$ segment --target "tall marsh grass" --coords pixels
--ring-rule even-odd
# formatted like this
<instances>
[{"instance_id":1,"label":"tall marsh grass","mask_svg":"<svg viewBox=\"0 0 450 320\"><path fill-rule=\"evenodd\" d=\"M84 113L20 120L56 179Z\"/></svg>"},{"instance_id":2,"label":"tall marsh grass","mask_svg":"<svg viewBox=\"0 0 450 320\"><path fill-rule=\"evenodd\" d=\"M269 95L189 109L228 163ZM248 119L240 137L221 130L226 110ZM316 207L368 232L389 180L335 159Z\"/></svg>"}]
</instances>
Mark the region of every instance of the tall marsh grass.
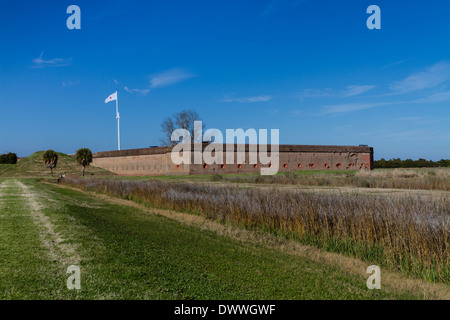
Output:
<instances>
[{"instance_id":1,"label":"tall marsh grass","mask_svg":"<svg viewBox=\"0 0 450 320\"><path fill-rule=\"evenodd\" d=\"M235 183L274 184L281 184L309 186L351 187L366 188L412 189L419 190L437 190L450 191L450 169L443 169L405 169L362 171L355 173L324 173L318 172L313 174L295 173L288 173L271 176L239 176L223 177L223 181Z\"/></svg>"},{"instance_id":2,"label":"tall marsh grass","mask_svg":"<svg viewBox=\"0 0 450 320\"><path fill-rule=\"evenodd\" d=\"M185 183L168 183L157 181L136 181L85 179L66 179L63 183L91 191L96 191L131 200L139 201L155 207L200 214L207 218L225 223L229 223L253 230L265 231L289 238L333 252L343 253L405 274L435 282L449 283L450 277L449 257L450 253L450 202L445 200L433 200L429 198L416 196L393 197L368 195L315 194L283 189L239 189L235 187Z\"/></svg>"}]
</instances>

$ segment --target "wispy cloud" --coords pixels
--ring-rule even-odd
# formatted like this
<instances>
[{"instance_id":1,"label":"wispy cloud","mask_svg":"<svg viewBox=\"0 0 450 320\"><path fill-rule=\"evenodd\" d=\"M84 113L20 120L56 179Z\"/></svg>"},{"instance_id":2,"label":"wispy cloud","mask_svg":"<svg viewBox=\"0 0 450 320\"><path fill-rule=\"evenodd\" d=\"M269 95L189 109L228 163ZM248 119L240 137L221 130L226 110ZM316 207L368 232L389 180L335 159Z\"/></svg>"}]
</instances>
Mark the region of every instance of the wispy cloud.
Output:
<instances>
[{"instance_id":1,"label":"wispy cloud","mask_svg":"<svg viewBox=\"0 0 450 320\"><path fill-rule=\"evenodd\" d=\"M401 94L410 93L416 91L420 91L437 87L450 79L450 64L447 62L439 62L428 68L425 71L414 73L402 80L395 82L391 84L390 88L393 94Z\"/></svg>"},{"instance_id":2,"label":"wispy cloud","mask_svg":"<svg viewBox=\"0 0 450 320\"><path fill-rule=\"evenodd\" d=\"M371 85L353 85L347 87L345 92L343 94L344 97L348 97L360 95L375 88L375 86Z\"/></svg>"},{"instance_id":3,"label":"wispy cloud","mask_svg":"<svg viewBox=\"0 0 450 320\"><path fill-rule=\"evenodd\" d=\"M384 103L360 103L348 104L330 105L324 106L321 115L332 114L340 114L367 109L384 106L389 105L397 104L400 102L386 102Z\"/></svg>"},{"instance_id":4,"label":"wispy cloud","mask_svg":"<svg viewBox=\"0 0 450 320\"><path fill-rule=\"evenodd\" d=\"M406 122L415 125L425 125L434 124L440 122L441 119L433 118L428 117L430 116L408 116L404 117L399 117L392 120Z\"/></svg>"},{"instance_id":5,"label":"wispy cloud","mask_svg":"<svg viewBox=\"0 0 450 320\"><path fill-rule=\"evenodd\" d=\"M81 82L79 81L62 81L62 83L61 83L63 87L74 86L79 84Z\"/></svg>"},{"instance_id":6,"label":"wispy cloud","mask_svg":"<svg viewBox=\"0 0 450 320\"><path fill-rule=\"evenodd\" d=\"M423 98L417 99L413 102L418 103L433 103L450 101L450 91L446 91L444 92L436 93Z\"/></svg>"},{"instance_id":7,"label":"wispy cloud","mask_svg":"<svg viewBox=\"0 0 450 320\"><path fill-rule=\"evenodd\" d=\"M273 99L272 98L271 96L264 95L260 95L262 96L244 97L237 97L239 98L230 97L226 96L222 101L222 102L227 103L235 102L242 103L248 103L263 102L267 102Z\"/></svg>"},{"instance_id":8,"label":"wispy cloud","mask_svg":"<svg viewBox=\"0 0 450 320\"><path fill-rule=\"evenodd\" d=\"M304 98L330 97L338 97L342 98L355 96L363 94L377 87L373 85L352 85L347 87L343 90L334 90L330 88L322 89L306 89L301 93L301 97Z\"/></svg>"},{"instance_id":9,"label":"wispy cloud","mask_svg":"<svg viewBox=\"0 0 450 320\"><path fill-rule=\"evenodd\" d=\"M182 69L171 69L161 73L155 74L150 76L149 84L142 89L137 89L139 88L132 89L127 86L124 87L124 90L132 94L137 93L145 96L154 89L166 87L176 84L194 77L197 75ZM118 81L113 78L113 80L117 85Z\"/></svg>"},{"instance_id":10,"label":"wispy cloud","mask_svg":"<svg viewBox=\"0 0 450 320\"><path fill-rule=\"evenodd\" d=\"M279 8L293 8L298 6L304 3L309 0L272 0L266 8L263 13L263 15L268 15L272 13L275 10Z\"/></svg>"},{"instance_id":11,"label":"wispy cloud","mask_svg":"<svg viewBox=\"0 0 450 320\"><path fill-rule=\"evenodd\" d=\"M42 52L39 57L32 60L34 69L35 68L56 67L70 66L72 61L72 58L61 58L45 59L43 58L44 52Z\"/></svg>"},{"instance_id":12,"label":"wispy cloud","mask_svg":"<svg viewBox=\"0 0 450 320\"><path fill-rule=\"evenodd\" d=\"M381 67L383 69L391 68L391 67L402 64L410 60L411 59L403 59L405 60L401 60L390 63Z\"/></svg>"},{"instance_id":13,"label":"wispy cloud","mask_svg":"<svg viewBox=\"0 0 450 320\"><path fill-rule=\"evenodd\" d=\"M130 93L137 93L145 96L146 95L152 90L150 89L130 89L126 86L125 85L124 90Z\"/></svg>"},{"instance_id":14,"label":"wispy cloud","mask_svg":"<svg viewBox=\"0 0 450 320\"><path fill-rule=\"evenodd\" d=\"M328 88L324 89L307 89L303 90L301 94L300 94L302 98L307 98L324 97L331 96L335 94L335 93L331 88Z\"/></svg>"},{"instance_id":15,"label":"wispy cloud","mask_svg":"<svg viewBox=\"0 0 450 320\"><path fill-rule=\"evenodd\" d=\"M157 74L150 76L150 88L160 88L169 86L186 80L194 77L196 75L182 69L173 69Z\"/></svg>"}]
</instances>

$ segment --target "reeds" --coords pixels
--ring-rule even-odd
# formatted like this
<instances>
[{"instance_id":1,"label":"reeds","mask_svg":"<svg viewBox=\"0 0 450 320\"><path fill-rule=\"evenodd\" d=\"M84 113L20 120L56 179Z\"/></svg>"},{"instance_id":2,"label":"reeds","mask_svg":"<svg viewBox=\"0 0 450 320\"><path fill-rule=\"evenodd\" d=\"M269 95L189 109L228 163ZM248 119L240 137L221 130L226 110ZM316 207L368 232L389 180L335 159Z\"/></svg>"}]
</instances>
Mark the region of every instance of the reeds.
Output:
<instances>
[{"instance_id":1,"label":"reeds","mask_svg":"<svg viewBox=\"0 0 450 320\"><path fill-rule=\"evenodd\" d=\"M435 200L427 197L411 196L393 197L356 194L352 195L308 193L294 190L258 188L242 189L230 186L219 186L188 183L166 183L158 181L140 181L81 179L70 179L63 182L67 184L89 190L101 192L131 200L139 201L155 207L200 214L208 218L227 223L231 223L248 229L268 232L289 238L333 252L342 253L410 275L436 282L449 283L450 275L449 257L450 253L450 203L445 200Z\"/></svg>"},{"instance_id":2,"label":"reeds","mask_svg":"<svg viewBox=\"0 0 450 320\"><path fill-rule=\"evenodd\" d=\"M393 170L360 171L356 173L325 173L317 172L312 175L306 174L286 173L273 176L223 176L222 181L236 183L271 184L280 184L310 186L350 187L367 188L411 189L418 190L437 190L450 191L450 169L428 169L424 170L412 169L397 169Z\"/></svg>"}]
</instances>

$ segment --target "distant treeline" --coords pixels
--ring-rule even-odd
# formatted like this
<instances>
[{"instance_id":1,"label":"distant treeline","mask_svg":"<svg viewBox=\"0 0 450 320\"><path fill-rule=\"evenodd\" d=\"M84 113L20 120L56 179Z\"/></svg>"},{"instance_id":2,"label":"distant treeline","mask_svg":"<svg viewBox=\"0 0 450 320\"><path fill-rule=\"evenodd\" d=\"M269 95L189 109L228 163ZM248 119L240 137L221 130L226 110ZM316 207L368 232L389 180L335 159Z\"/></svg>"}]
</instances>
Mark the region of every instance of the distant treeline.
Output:
<instances>
[{"instance_id":1,"label":"distant treeline","mask_svg":"<svg viewBox=\"0 0 450 320\"><path fill-rule=\"evenodd\" d=\"M14 153L10 153L6 154L0 155L0 164L16 164L18 159L16 154Z\"/></svg>"},{"instance_id":2,"label":"distant treeline","mask_svg":"<svg viewBox=\"0 0 450 320\"><path fill-rule=\"evenodd\" d=\"M414 160L409 159L403 160L399 159L394 159L388 160L382 159L374 162L374 168L378 169L387 168L421 168L442 167L450 167L450 160L445 160L443 159L439 161L433 161L424 159Z\"/></svg>"}]
</instances>

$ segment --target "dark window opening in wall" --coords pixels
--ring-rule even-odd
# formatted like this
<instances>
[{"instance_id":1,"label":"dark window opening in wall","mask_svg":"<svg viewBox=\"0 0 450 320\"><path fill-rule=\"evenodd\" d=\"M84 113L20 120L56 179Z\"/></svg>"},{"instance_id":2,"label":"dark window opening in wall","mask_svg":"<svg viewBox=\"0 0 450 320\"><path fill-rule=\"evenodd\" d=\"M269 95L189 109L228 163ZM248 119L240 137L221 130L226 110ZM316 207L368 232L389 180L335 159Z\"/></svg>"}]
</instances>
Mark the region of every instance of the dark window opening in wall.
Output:
<instances>
[{"instance_id":1,"label":"dark window opening in wall","mask_svg":"<svg viewBox=\"0 0 450 320\"><path fill-rule=\"evenodd\" d=\"M270 162L268 166L270 168L272 168L272 164Z\"/></svg>"},{"instance_id":2,"label":"dark window opening in wall","mask_svg":"<svg viewBox=\"0 0 450 320\"><path fill-rule=\"evenodd\" d=\"M258 168L258 164L254 164L253 167L253 168L257 169Z\"/></svg>"},{"instance_id":3,"label":"dark window opening in wall","mask_svg":"<svg viewBox=\"0 0 450 320\"><path fill-rule=\"evenodd\" d=\"M208 169L209 167L207 164L203 164L203 169Z\"/></svg>"},{"instance_id":4,"label":"dark window opening in wall","mask_svg":"<svg viewBox=\"0 0 450 320\"><path fill-rule=\"evenodd\" d=\"M175 168L175 169L179 170L177 169L180 169L180 165L176 165Z\"/></svg>"},{"instance_id":5,"label":"dark window opening in wall","mask_svg":"<svg viewBox=\"0 0 450 320\"><path fill-rule=\"evenodd\" d=\"M325 168L329 169L330 167L328 163L325 163L324 166Z\"/></svg>"},{"instance_id":6,"label":"dark window opening in wall","mask_svg":"<svg viewBox=\"0 0 450 320\"><path fill-rule=\"evenodd\" d=\"M361 167L365 167L365 163L361 163Z\"/></svg>"},{"instance_id":7,"label":"dark window opening in wall","mask_svg":"<svg viewBox=\"0 0 450 320\"><path fill-rule=\"evenodd\" d=\"M300 162L298 165L298 168L302 168L302 164Z\"/></svg>"},{"instance_id":8,"label":"dark window opening in wall","mask_svg":"<svg viewBox=\"0 0 450 320\"><path fill-rule=\"evenodd\" d=\"M341 168L342 166L342 164L341 163L337 163L336 166L337 168Z\"/></svg>"},{"instance_id":9,"label":"dark window opening in wall","mask_svg":"<svg viewBox=\"0 0 450 320\"><path fill-rule=\"evenodd\" d=\"M221 165L220 166L221 169L225 169L226 167L227 166L223 164Z\"/></svg>"},{"instance_id":10,"label":"dark window opening in wall","mask_svg":"<svg viewBox=\"0 0 450 320\"><path fill-rule=\"evenodd\" d=\"M315 168L316 166L316 164L314 163L310 163L309 166L311 168Z\"/></svg>"},{"instance_id":11,"label":"dark window opening in wall","mask_svg":"<svg viewBox=\"0 0 450 320\"><path fill-rule=\"evenodd\" d=\"M283 168L287 169L288 168L288 164L284 164L283 167Z\"/></svg>"},{"instance_id":12,"label":"dark window opening in wall","mask_svg":"<svg viewBox=\"0 0 450 320\"><path fill-rule=\"evenodd\" d=\"M349 166L351 168L355 166L353 163L350 163Z\"/></svg>"},{"instance_id":13,"label":"dark window opening in wall","mask_svg":"<svg viewBox=\"0 0 450 320\"><path fill-rule=\"evenodd\" d=\"M238 169L242 169L243 167L243 165L242 164L238 164L237 167Z\"/></svg>"}]
</instances>

